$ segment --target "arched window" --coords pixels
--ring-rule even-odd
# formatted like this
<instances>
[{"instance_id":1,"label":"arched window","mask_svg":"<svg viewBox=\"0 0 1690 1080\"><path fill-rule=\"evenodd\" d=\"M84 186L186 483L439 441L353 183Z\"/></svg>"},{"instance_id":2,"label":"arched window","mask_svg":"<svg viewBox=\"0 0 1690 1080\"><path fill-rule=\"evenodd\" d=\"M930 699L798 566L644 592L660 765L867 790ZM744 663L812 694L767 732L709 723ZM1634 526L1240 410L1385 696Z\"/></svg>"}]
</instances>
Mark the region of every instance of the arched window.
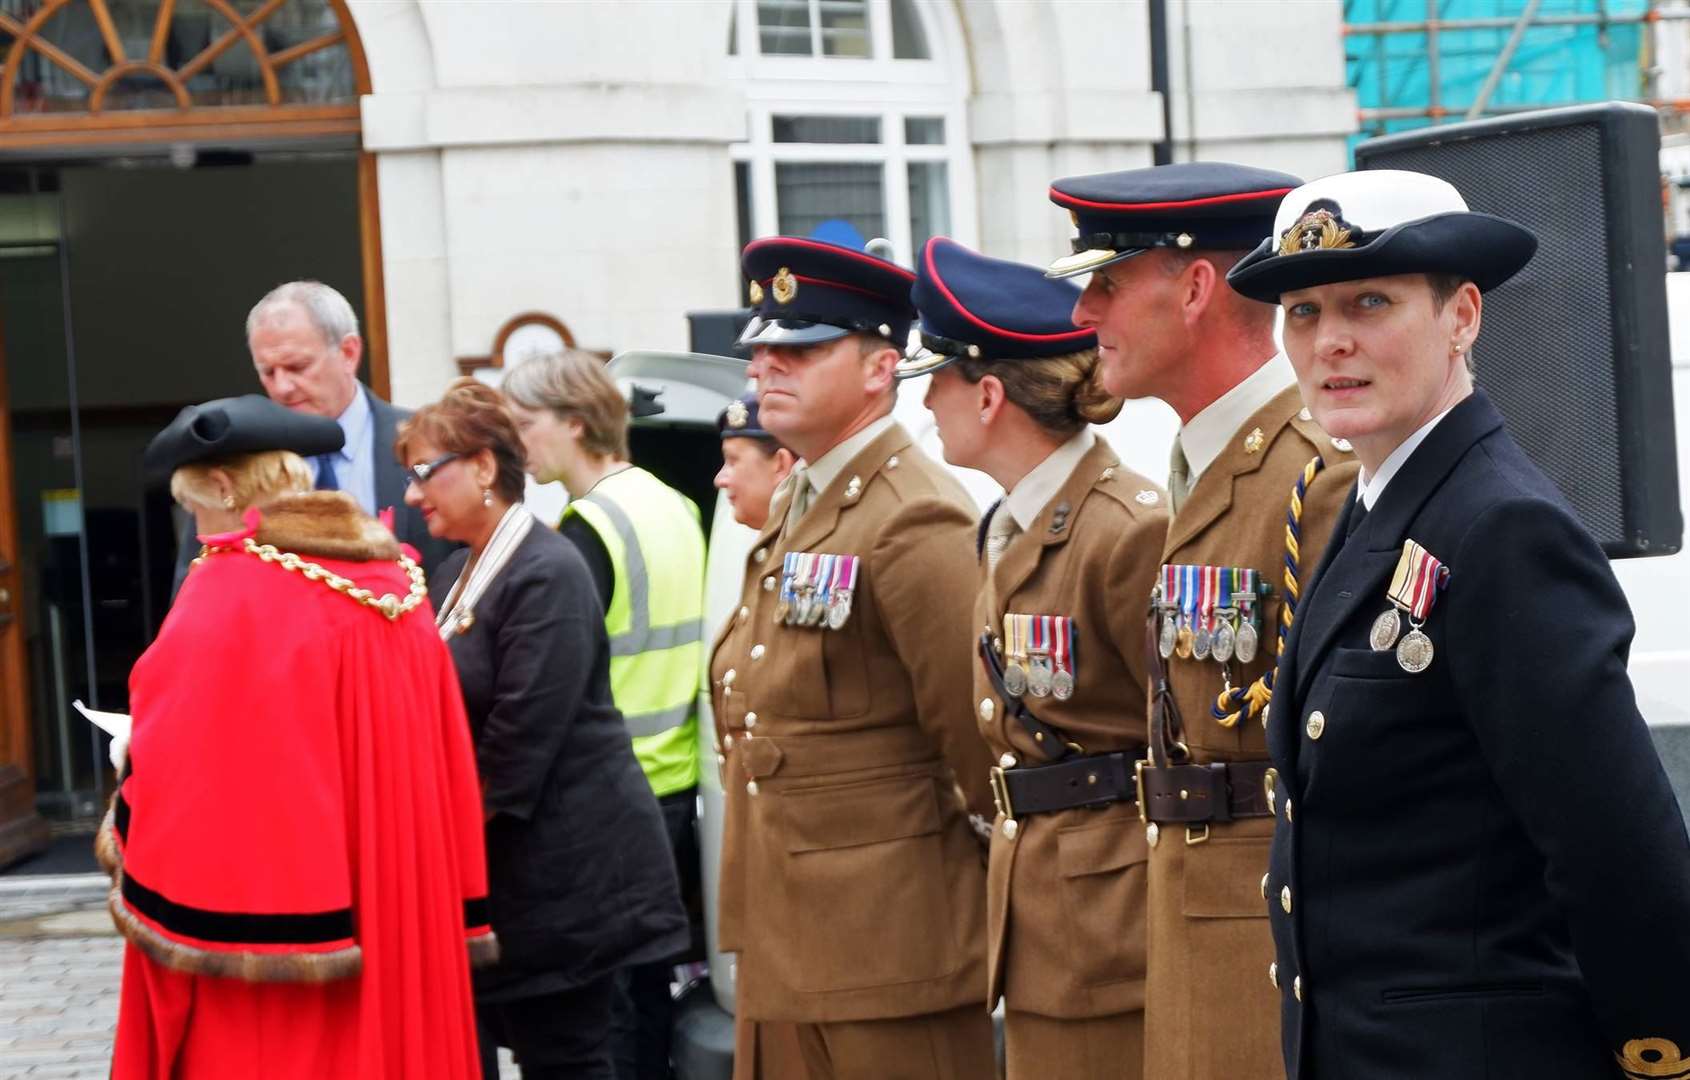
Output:
<instances>
[{"instance_id":1,"label":"arched window","mask_svg":"<svg viewBox=\"0 0 1690 1080\"><path fill-rule=\"evenodd\" d=\"M0 71L0 131L9 145L64 141L74 131L79 142L99 133L122 138L125 132L156 140L162 127L187 136L197 127L248 123L289 127L302 134L357 133L359 91L368 91L368 79L341 0L0 0L0 42L6 45L4 67Z\"/></svg>"},{"instance_id":2,"label":"arched window","mask_svg":"<svg viewBox=\"0 0 1690 1080\"><path fill-rule=\"evenodd\" d=\"M728 47L732 65L743 85L749 109L747 142L733 146L741 242L772 234L813 235L853 245L881 235L892 241L898 259L907 264L930 235L948 235L973 244L975 231L972 166L966 129L967 82L960 35L953 12L933 0L735 0Z\"/></svg>"}]
</instances>

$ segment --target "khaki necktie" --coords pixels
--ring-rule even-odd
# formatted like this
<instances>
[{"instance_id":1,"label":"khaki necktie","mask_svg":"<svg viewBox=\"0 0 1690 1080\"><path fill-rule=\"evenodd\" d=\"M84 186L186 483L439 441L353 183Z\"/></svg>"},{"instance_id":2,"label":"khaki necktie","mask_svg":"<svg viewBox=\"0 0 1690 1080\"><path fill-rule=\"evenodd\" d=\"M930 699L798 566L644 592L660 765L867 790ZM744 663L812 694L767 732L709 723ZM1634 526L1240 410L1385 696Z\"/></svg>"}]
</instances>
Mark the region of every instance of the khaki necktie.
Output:
<instances>
[{"instance_id":1,"label":"khaki necktie","mask_svg":"<svg viewBox=\"0 0 1690 1080\"><path fill-rule=\"evenodd\" d=\"M1019 527L1008 507L1006 502L999 502L988 527L985 542L985 552L988 570L994 569L1011 541L1020 531Z\"/></svg>"},{"instance_id":2,"label":"khaki necktie","mask_svg":"<svg viewBox=\"0 0 1690 1080\"><path fill-rule=\"evenodd\" d=\"M780 535L782 540L790 534L807 509L811 500L812 486L807 468L801 466L794 469L790 476L791 490L791 497Z\"/></svg>"},{"instance_id":3,"label":"khaki necktie","mask_svg":"<svg viewBox=\"0 0 1690 1080\"><path fill-rule=\"evenodd\" d=\"M1177 436L1170 453L1168 485L1171 512L1177 514L1181 506L1190 493L1192 486L1189 464L1180 441Z\"/></svg>"}]
</instances>

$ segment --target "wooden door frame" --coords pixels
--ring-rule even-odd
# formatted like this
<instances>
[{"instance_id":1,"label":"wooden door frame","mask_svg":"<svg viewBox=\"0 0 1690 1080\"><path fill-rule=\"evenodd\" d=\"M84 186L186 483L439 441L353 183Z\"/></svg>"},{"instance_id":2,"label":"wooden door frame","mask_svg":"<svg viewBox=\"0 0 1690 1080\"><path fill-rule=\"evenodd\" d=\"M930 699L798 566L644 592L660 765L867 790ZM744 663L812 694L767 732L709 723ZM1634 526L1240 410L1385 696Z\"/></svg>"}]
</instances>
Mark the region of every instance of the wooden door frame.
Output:
<instances>
[{"instance_id":1,"label":"wooden door frame","mask_svg":"<svg viewBox=\"0 0 1690 1080\"><path fill-rule=\"evenodd\" d=\"M33 738L28 716L27 657L24 645L25 625L22 613L21 576L18 542L16 495L12 469L10 408L3 335L0 335L0 467L0 543L0 556L11 565L0 577L0 586L11 594L6 608L14 617L10 623L0 627L0 765L15 763L29 779L34 777Z\"/></svg>"}]
</instances>

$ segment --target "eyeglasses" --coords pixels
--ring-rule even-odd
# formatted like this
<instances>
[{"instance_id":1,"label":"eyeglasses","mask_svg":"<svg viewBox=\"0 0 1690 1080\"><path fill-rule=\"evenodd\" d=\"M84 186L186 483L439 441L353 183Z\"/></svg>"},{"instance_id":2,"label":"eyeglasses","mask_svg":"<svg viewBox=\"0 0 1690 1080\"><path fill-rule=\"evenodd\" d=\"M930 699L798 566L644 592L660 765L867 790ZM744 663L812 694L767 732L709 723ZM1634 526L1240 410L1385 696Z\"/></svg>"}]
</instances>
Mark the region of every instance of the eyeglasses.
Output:
<instances>
[{"instance_id":1,"label":"eyeglasses","mask_svg":"<svg viewBox=\"0 0 1690 1080\"><path fill-rule=\"evenodd\" d=\"M417 464L404 470L404 474L407 480L407 486L412 484L422 487L435 472L445 465L462 457L462 453L448 453L431 461Z\"/></svg>"}]
</instances>

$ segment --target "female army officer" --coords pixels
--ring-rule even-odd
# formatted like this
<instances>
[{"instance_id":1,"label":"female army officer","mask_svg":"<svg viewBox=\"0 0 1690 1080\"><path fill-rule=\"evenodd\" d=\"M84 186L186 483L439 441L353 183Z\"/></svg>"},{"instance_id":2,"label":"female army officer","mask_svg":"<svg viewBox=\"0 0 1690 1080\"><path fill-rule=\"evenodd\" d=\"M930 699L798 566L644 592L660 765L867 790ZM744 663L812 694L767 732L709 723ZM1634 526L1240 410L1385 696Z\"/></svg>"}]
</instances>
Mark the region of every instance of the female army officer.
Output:
<instances>
[{"instance_id":1,"label":"female army officer","mask_svg":"<svg viewBox=\"0 0 1690 1080\"><path fill-rule=\"evenodd\" d=\"M912 296L919 310L924 351L900 367L901 377L933 372L925 402L936 418L948 462L985 471L1009 493L989 511L979 536L981 587L975 609L975 699L980 730L998 763L992 778L999 811L992 835L988 876L988 1006L1005 997L1008 1080L1140 1076L1143 1049L1145 834L1134 801L1134 762L1144 754L1146 693L1143 597L1150 594L1167 525L1164 495L1152 482L1126 468L1088 426L1113 419L1122 406L1097 384L1096 336L1069 319L1079 290L1030 267L983 257L947 239L935 238L923 250Z\"/></svg>"}]
</instances>

